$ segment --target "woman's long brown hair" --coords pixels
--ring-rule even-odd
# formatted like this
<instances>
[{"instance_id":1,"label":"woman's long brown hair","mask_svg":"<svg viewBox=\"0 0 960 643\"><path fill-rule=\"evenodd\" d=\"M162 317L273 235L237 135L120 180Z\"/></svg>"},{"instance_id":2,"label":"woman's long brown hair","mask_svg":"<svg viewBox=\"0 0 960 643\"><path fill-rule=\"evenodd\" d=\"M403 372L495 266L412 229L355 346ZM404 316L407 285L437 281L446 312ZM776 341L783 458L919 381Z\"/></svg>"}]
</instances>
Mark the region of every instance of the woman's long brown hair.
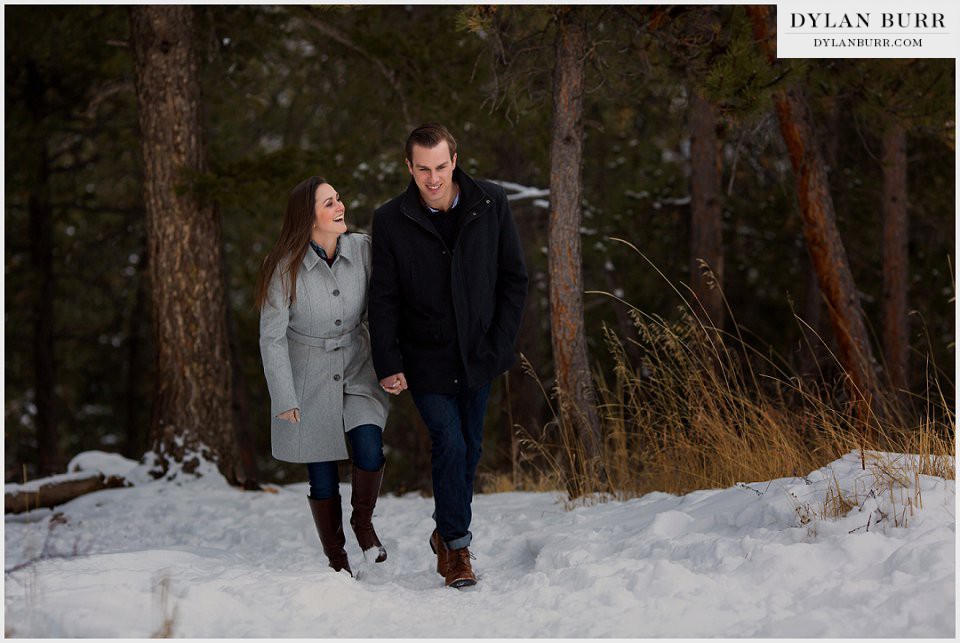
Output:
<instances>
[{"instance_id":1,"label":"woman's long brown hair","mask_svg":"<svg viewBox=\"0 0 960 643\"><path fill-rule=\"evenodd\" d=\"M269 285L275 270L281 270L284 297L289 297L291 302L296 302L296 281L302 261L309 247L309 242L315 220L316 189L327 181L319 176L313 176L294 187L289 196L286 213L278 241L267 255L261 265L255 292L255 302L258 309L262 309L267 300ZM286 302L274 302L279 307ZM290 262L283 262L288 256Z\"/></svg>"}]
</instances>

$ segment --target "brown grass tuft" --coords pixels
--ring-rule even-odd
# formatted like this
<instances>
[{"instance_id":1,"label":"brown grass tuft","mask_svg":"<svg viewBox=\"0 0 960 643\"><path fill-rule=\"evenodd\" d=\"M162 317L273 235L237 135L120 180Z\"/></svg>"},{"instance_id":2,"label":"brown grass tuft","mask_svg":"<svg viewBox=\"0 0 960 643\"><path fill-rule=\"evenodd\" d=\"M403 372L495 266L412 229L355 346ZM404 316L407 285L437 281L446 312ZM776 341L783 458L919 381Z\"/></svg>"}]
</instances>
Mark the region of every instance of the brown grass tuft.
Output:
<instances>
[{"instance_id":1,"label":"brown grass tuft","mask_svg":"<svg viewBox=\"0 0 960 643\"><path fill-rule=\"evenodd\" d=\"M605 440L600 461L588 461L578 434L557 414L558 392L548 397L554 419L536 436L520 427L525 460L539 465L527 473L524 485L541 486L546 479L556 481L571 497L627 498L653 491L684 493L703 488L724 488L740 483L804 475L852 451L918 455L918 459L891 460L882 466L875 458L871 467L886 466L891 474L909 480L920 474L955 478L955 414L935 380L928 376L927 397L912 407L923 409L911 420L903 405L886 407L885 417L872 417L868 426L857 415L865 400L853 399L843 383L795 376L778 356L751 348L738 333L727 335L691 314L695 307L686 301L679 320L671 321L629 307L638 336L625 340L636 344L642 357L641 364L631 364L621 338L604 326L604 336L615 365L611 376L595 373ZM829 498L821 513L827 516L843 513L850 502L838 492ZM523 358L526 374L536 377L530 364Z\"/></svg>"}]
</instances>

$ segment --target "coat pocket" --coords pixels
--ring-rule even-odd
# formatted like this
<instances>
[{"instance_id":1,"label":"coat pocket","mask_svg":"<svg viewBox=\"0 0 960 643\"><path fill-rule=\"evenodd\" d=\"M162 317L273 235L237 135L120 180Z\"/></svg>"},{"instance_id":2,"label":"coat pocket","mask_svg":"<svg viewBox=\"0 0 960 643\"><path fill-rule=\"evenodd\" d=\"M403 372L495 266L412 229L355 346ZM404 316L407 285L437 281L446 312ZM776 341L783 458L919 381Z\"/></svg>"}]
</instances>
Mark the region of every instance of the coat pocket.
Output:
<instances>
[{"instance_id":1,"label":"coat pocket","mask_svg":"<svg viewBox=\"0 0 960 643\"><path fill-rule=\"evenodd\" d=\"M288 343L292 376L295 390L301 413L303 412L305 386L311 347L297 342L292 341Z\"/></svg>"},{"instance_id":2,"label":"coat pocket","mask_svg":"<svg viewBox=\"0 0 960 643\"><path fill-rule=\"evenodd\" d=\"M282 461L293 462L302 462L300 455L301 437L301 425L274 417L271 422L271 450L273 457Z\"/></svg>"}]
</instances>

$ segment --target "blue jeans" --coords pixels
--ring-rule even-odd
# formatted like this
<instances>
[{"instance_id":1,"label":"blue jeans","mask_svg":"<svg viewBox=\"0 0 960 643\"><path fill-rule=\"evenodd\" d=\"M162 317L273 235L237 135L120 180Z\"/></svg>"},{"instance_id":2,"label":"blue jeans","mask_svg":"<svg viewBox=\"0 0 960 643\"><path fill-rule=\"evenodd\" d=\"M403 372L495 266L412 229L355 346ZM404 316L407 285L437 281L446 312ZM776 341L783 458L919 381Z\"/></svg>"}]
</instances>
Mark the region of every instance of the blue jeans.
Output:
<instances>
[{"instance_id":1,"label":"blue jeans","mask_svg":"<svg viewBox=\"0 0 960 643\"><path fill-rule=\"evenodd\" d=\"M346 433L352 454L353 464L358 468L365 471L379 471L385 461L383 453L382 428L372 424L366 424L354 428ZM339 478L337 461L307 463L310 486L310 497L319 500L337 496L339 492Z\"/></svg>"},{"instance_id":2,"label":"blue jeans","mask_svg":"<svg viewBox=\"0 0 960 643\"><path fill-rule=\"evenodd\" d=\"M472 517L471 508L474 479L482 450L483 422L490 388L488 384L478 389L463 391L456 395L428 394L412 393L412 398L428 430L431 441L431 462L435 509L434 515L440 537L451 550L469 546L473 536L469 529Z\"/></svg>"}]
</instances>

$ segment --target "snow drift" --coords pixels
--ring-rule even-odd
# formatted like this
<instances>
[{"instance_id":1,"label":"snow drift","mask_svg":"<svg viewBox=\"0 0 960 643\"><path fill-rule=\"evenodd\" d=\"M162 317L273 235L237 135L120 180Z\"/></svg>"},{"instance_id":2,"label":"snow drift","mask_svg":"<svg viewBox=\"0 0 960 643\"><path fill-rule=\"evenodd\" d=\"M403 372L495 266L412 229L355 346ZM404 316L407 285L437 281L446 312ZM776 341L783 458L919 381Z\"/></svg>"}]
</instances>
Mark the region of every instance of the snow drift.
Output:
<instances>
[{"instance_id":1,"label":"snow drift","mask_svg":"<svg viewBox=\"0 0 960 643\"><path fill-rule=\"evenodd\" d=\"M209 468L199 480L152 481L131 461L123 474L137 486L91 493L53 510L39 509L5 519L5 634L21 637L527 637L955 637L955 482L873 466L863 470L855 453L807 475L676 496L656 492L637 499L565 509L561 494L507 493L476 496L474 503L474 567L480 578L478 587L463 592L444 587L427 542L432 526L432 500L414 495L382 497L374 521L390 557L384 564L366 564L348 528L347 550L358 579L328 569L307 508L305 482L264 492L246 492L231 488ZM895 470L909 457L885 454ZM349 486L341 486L348 517ZM86 468L95 467L99 457L86 456ZM124 468L111 458L111 473Z\"/></svg>"}]
</instances>

